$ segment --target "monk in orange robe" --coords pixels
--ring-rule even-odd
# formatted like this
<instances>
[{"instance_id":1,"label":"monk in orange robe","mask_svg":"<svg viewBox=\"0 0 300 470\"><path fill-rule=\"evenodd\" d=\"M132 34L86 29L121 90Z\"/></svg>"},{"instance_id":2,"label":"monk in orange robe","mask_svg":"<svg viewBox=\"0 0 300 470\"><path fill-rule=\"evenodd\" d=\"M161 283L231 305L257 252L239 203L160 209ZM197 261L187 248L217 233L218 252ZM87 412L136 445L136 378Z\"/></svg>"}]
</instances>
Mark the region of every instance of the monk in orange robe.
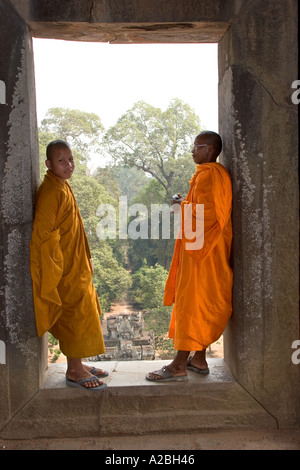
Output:
<instances>
[{"instance_id":1,"label":"monk in orange robe","mask_svg":"<svg viewBox=\"0 0 300 470\"><path fill-rule=\"evenodd\" d=\"M196 137L192 151L193 159L197 166L195 173L190 181L190 189L185 200L180 195L173 203L181 205L181 229L175 243L174 252L164 294L164 305L173 305L171 320L169 330L169 337L173 339L176 355L173 361L161 369L147 374L145 379L158 382L171 381L187 381L187 369L200 374L208 374L209 370L206 358L206 348L221 336L232 313L232 286L233 278L230 263L230 254L232 238L231 212L232 206L232 193L230 177L226 169L216 160L222 149L222 140L218 134L210 131L204 131ZM204 218L202 212L197 210L198 205L203 205ZM188 224L186 215L190 215L192 222Z\"/></svg>"},{"instance_id":2,"label":"monk in orange robe","mask_svg":"<svg viewBox=\"0 0 300 470\"><path fill-rule=\"evenodd\" d=\"M59 340L61 350L67 357L66 383L71 386L84 387L90 390L101 390L107 386L98 378L108 376L107 372L82 364L82 358L102 354L105 350L100 321L101 310L97 294L92 282L92 267L90 250L80 213L73 193L67 180L72 176L75 167L72 151L66 142L58 140L50 143L47 148L47 156L46 165L48 170L41 185L38 189L36 197L36 206L30 250L30 264L37 331L38 336L42 337L48 330Z\"/></svg>"}]
</instances>

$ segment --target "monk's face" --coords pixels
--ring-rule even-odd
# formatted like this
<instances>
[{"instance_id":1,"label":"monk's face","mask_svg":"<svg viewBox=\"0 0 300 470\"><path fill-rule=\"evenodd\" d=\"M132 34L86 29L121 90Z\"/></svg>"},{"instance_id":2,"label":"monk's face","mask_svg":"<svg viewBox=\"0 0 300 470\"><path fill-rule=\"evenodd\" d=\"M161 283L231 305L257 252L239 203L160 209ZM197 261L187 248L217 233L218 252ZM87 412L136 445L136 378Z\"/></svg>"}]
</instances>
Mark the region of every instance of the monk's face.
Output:
<instances>
[{"instance_id":1,"label":"monk's face","mask_svg":"<svg viewBox=\"0 0 300 470\"><path fill-rule=\"evenodd\" d=\"M203 135L204 136L199 136L195 139L193 148L192 149L192 153L193 159L196 164L207 163L210 161L210 158L212 146L208 142L207 136Z\"/></svg>"},{"instance_id":2,"label":"monk's face","mask_svg":"<svg viewBox=\"0 0 300 470\"><path fill-rule=\"evenodd\" d=\"M73 155L71 149L63 147L61 148L56 148L53 152L51 160L46 160L46 166L54 175L58 177L64 181L68 179L72 176L75 166Z\"/></svg>"}]
</instances>

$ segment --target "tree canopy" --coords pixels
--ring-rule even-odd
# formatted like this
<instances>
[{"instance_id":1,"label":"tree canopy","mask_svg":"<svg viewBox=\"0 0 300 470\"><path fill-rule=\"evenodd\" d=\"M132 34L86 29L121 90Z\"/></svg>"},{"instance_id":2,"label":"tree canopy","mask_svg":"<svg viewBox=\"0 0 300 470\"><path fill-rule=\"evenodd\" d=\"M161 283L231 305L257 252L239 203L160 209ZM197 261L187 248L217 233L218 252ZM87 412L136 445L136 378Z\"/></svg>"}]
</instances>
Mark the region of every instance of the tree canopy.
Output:
<instances>
[{"instance_id":1,"label":"tree canopy","mask_svg":"<svg viewBox=\"0 0 300 470\"><path fill-rule=\"evenodd\" d=\"M200 121L198 117L188 104L187 104L177 98L172 100L165 112L142 101L137 102L133 107L120 117L115 126L111 127L104 135L103 142L106 151L115 163L129 167L140 169L157 180L165 191L165 199L169 200L174 190L174 182L179 174L184 178L186 174L190 176L193 172L194 167L190 151L195 135L200 132Z\"/></svg>"},{"instance_id":2,"label":"tree canopy","mask_svg":"<svg viewBox=\"0 0 300 470\"><path fill-rule=\"evenodd\" d=\"M91 154L100 152L100 144L103 132L104 132L104 127L99 116L94 113L88 113L83 111L64 108L50 108L47 113L46 116L41 123L40 131L49 133L55 136L55 139L59 139L66 140L71 146L77 150L82 162L87 162Z\"/></svg>"}]
</instances>

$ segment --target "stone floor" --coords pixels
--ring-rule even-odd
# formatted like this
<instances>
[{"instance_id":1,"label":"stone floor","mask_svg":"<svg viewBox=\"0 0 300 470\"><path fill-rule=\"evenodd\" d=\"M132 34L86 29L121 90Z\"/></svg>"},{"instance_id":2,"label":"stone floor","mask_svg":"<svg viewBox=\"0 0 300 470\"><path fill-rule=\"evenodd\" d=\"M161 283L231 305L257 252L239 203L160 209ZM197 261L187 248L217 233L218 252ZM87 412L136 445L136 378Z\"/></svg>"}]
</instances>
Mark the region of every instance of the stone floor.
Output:
<instances>
[{"instance_id":1,"label":"stone floor","mask_svg":"<svg viewBox=\"0 0 300 470\"><path fill-rule=\"evenodd\" d=\"M87 362L87 364L99 367L108 371L109 376L103 380L107 383L108 387L143 386L160 386L162 385L145 380L145 376L148 372L159 369L164 365L170 363L170 360L164 361L149 361L117 361ZM210 366L210 374L203 376L193 373L189 373L189 383L200 383L231 382L232 376L221 358L207 359ZM62 388L66 388L65 380L66 364L62 363L50 364L46 373L45 380L43 387L45 389ZM170 387L175 383L169 383Z\"/></svg>"},{"instance_id":2,"label":"stone floor","mask_svg":"<svg viewBox=\"0 0 300 470\"><path fill-rule=\"evenodd\" d=\"M204 450L300 450L300 430L292 430L272 428L268 427L259 429L209 429L205 428L192 432L175 432L170 429L165 433L151 433L145 432L141 435L110 435L99 437L95 436L71 438L64 434L60 437L26 439L0 439L0 450L80 450L125 451L132 450L138 452L145 450L185 450L189 451ZM117 394L121 387L128 387L136 393L150 393L150 387L157 387L158 392L165 396L172 398L172 393L181 385L172 383L163 385L146 381L144 376L147 372L161 367L165 361L144 361L120 362L112 361L96 363L97 367L103 367L109 371L109 375L105 380L108 386L107 393ZM233 379L222 359L209 359L210 374L204 377L189 371L189 385L182 385L182 394L187 387L200 386L199 390L211 390L214 385L230 383ZM79 394L78 389L69 389L65 383L65 377L66 363L49 365L43 390L56 390L59 394L63 389L69 394ZM168 387L169 396L167 391L162 392L161 387ZM84 392L85 396L92 392Z\"/></svg>"}]
</instances>

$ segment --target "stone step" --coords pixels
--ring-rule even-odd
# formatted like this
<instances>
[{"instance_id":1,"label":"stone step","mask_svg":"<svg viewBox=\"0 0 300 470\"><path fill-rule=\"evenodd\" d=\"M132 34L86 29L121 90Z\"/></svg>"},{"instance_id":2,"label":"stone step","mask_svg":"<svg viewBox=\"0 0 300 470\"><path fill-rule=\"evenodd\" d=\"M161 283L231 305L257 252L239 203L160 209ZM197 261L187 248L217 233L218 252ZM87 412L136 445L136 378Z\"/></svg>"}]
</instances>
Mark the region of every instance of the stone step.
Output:
<instances>
[{"instance_id":1,"label":"stone step","mask_svg":"<svg viewBox=\"0 0 300 470\"><path fill-rule=\"evenodd\" d=\"M247 393L233 378L222 359L208 359L210 374L205 376L188 371L188 382L151 383L145 380L145 373L156 370L165 365L166 361L129 361L88 363L108 370L109 375L105 380L108 386L104 391L88 391L83 389L71 388L65 385L66 364L57 364L49 366L43 387L15 416L2 430L0 437L4 439L36 438L110 436L144 435L154 433L191 432L233 430L253 430L276 429L276 420Z\"/></svg>"}]
</instances>

